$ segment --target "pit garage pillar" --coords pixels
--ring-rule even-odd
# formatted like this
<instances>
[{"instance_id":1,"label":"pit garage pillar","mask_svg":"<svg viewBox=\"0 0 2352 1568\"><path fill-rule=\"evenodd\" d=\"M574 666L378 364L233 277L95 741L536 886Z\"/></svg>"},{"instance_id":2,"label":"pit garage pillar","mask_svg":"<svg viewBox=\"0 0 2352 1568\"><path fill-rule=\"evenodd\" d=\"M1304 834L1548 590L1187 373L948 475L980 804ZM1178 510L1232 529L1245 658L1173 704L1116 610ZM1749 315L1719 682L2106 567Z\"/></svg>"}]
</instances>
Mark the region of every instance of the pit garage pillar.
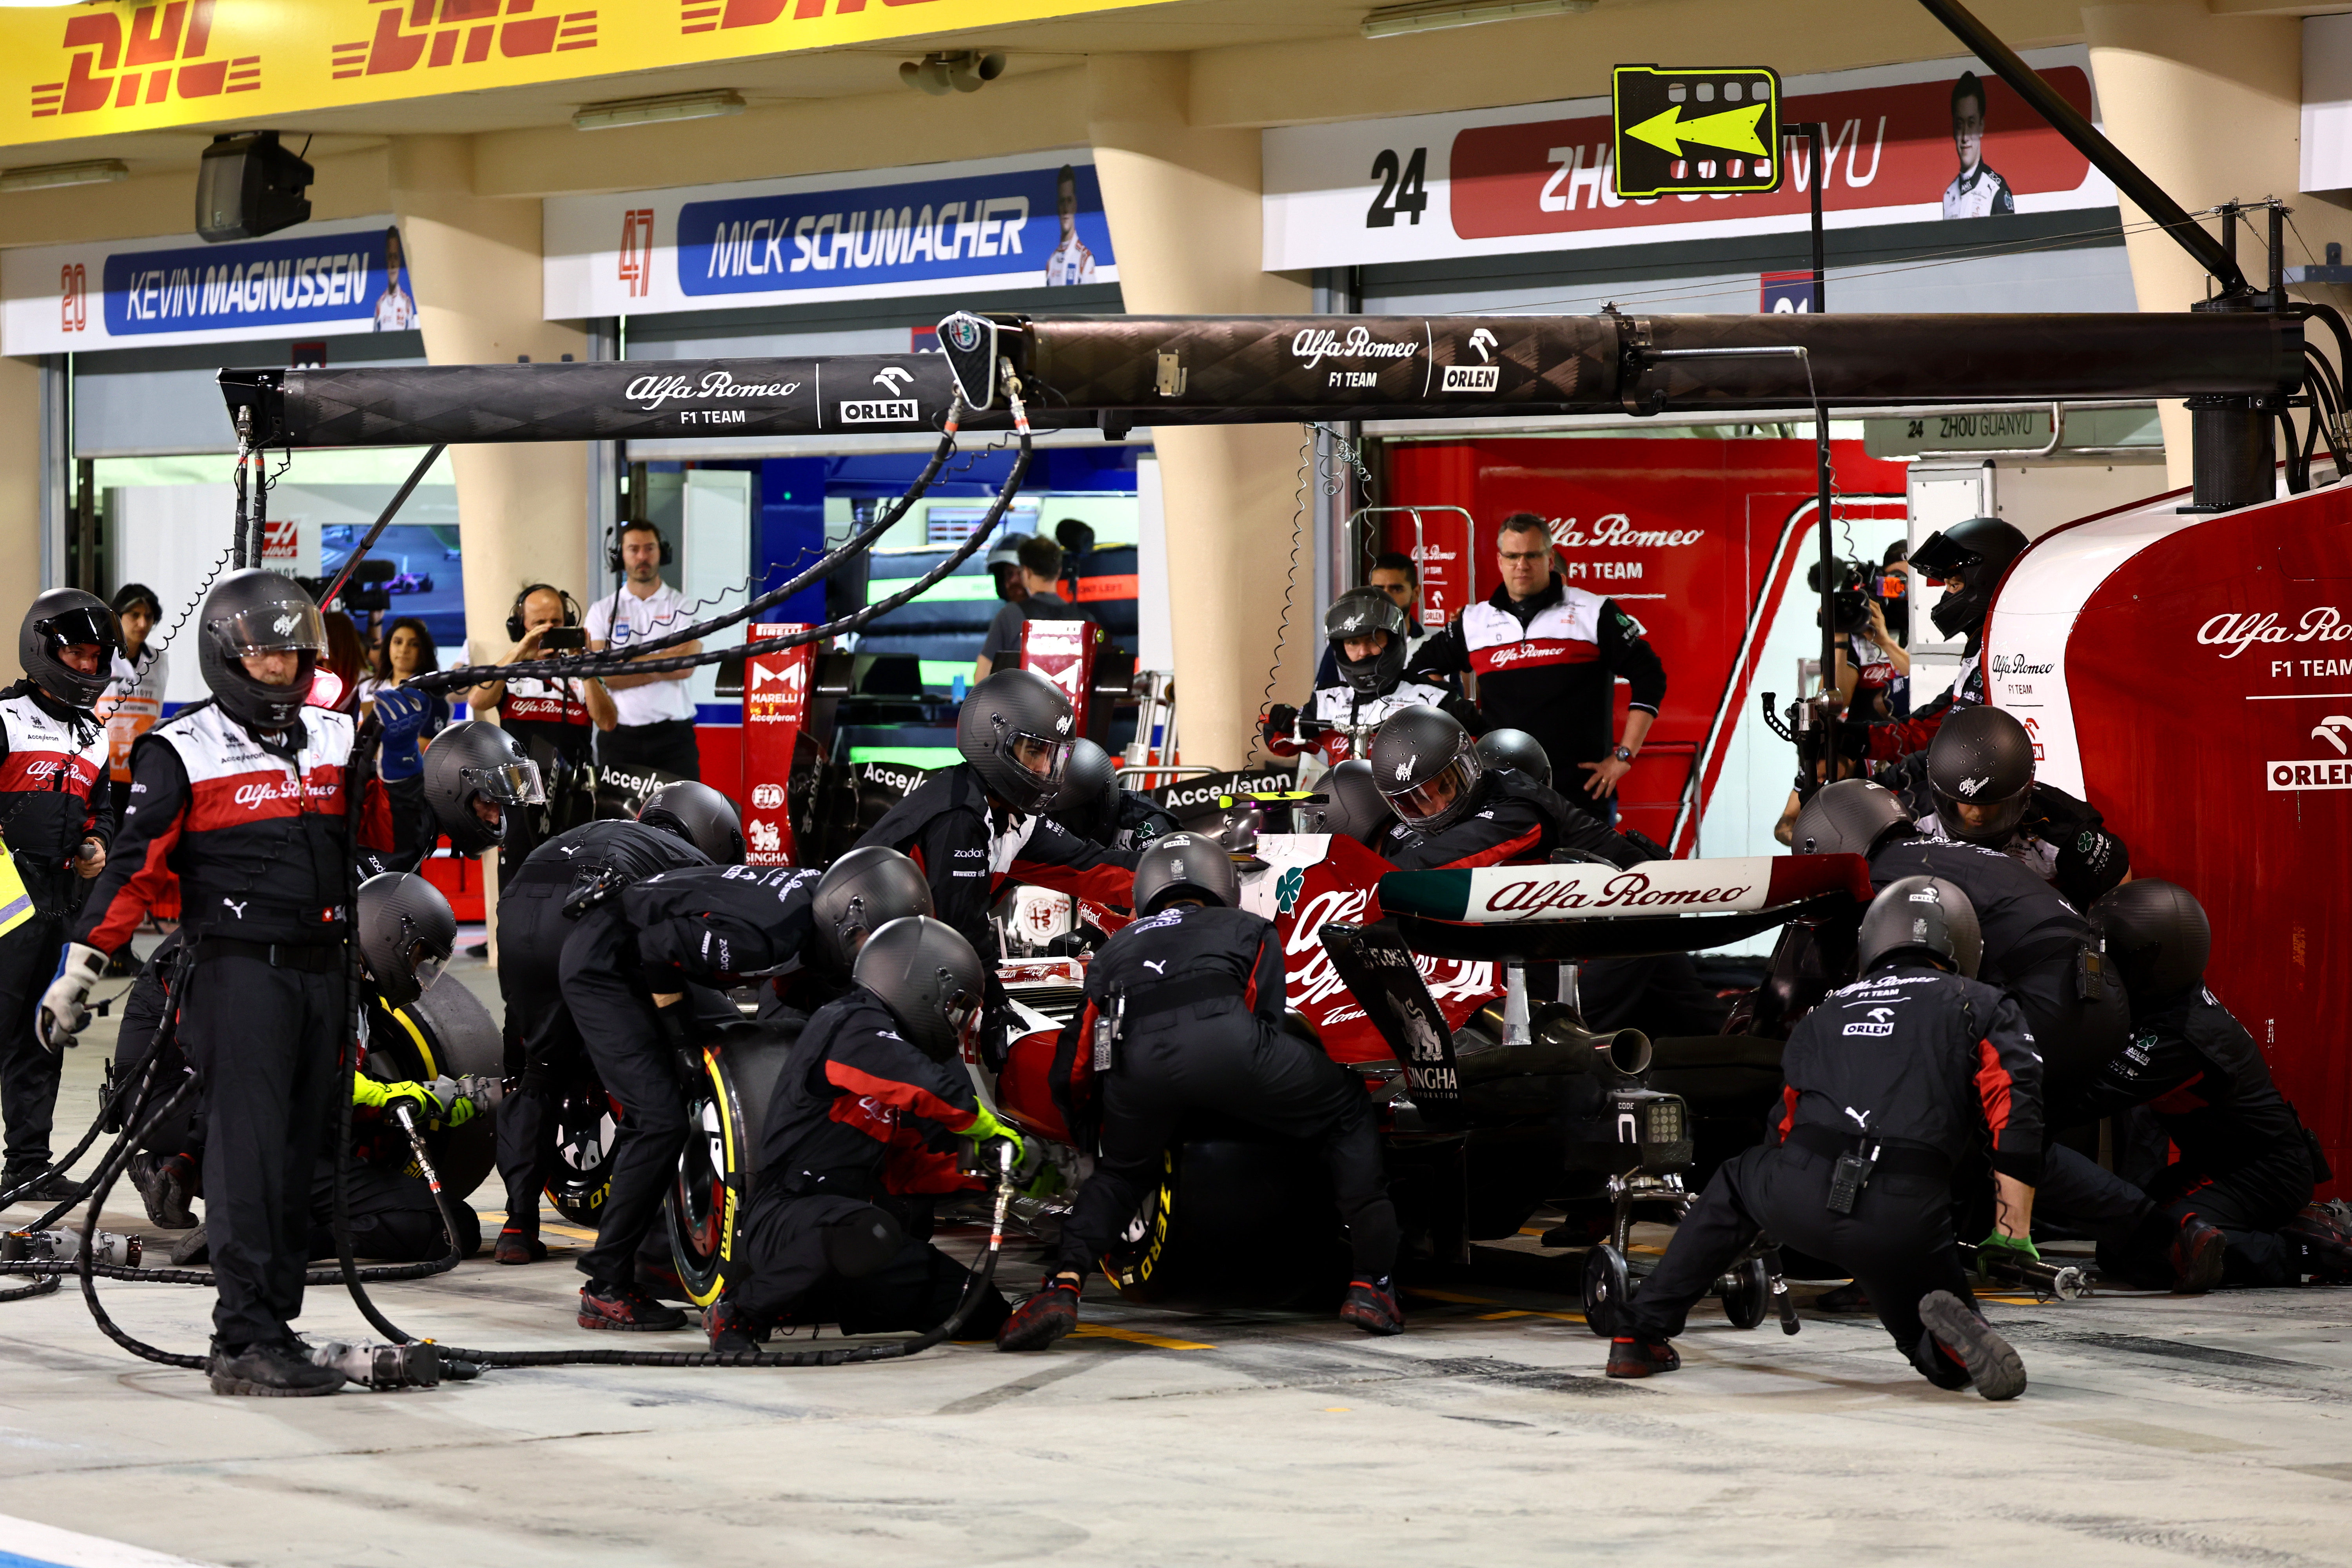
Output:
<instances>
[{"instance_id":1,"label":"pit garage pillar","mask_svg":"<svg viewBox=\"0 0 2352 1568\"><path fill-rule=\"evenodd\" d=\"M473 194L473 143L464 137L404 137L392 143L391 184L427 356L434 365L509 363L525 354L535 363L587 357L587 338L578 323L541 320L541 205L536 198L482 198ZM501 658L509 649L502 626L518 590L530 581L549 580L584 598L593 585L577 580L587 558L588 502L586 450L577 443L459 444L449 448L457 492L469 652L476 660Z\"/></svg>"},{"instance_id":2,"label":"pit garage pillar","mask_svg":"<svg viewBox=\"0 0 2352 1568\"><path fill-rule=\"evenodd\" d=\"M1303 701L1320 650L1320 626L1315 624L1314 504L1299 516L1295 580L1291 563L1303 434L1296 425L1154 429L1164 487L1173 642L1178 670L1180 731L1184 762L1238 768L1250 752L1272 668L1275 700ZM1196 130L1188 120L1189 68L1181 56L1097 56L1087 63L1090 130L1126 309L1131 314L1240 313L1297 314L1309 310L1310 290L1303 279L1262 271L1260 139L1256 131ZM1292 584L1287 636L1281 636L1286 583Z\"/></svg>"},{"instance_id":3,"label":"pit garage pillar","mask_svg":"<svg viewBox=\"0 0 2352 1568\"><path fill-rule=\"evenodd\" d=\"M390 158L392 193L427 357L435 365L510 363L526 354L535 363L587 357L587 337L579 324L541 320L541 204L535 198L483 198L474 194L472 142L463 137L395 138ZM501 659L508 650L503 625L518 591L530 581L550 581L586 599L593 585L578 579L587 559L588 464L582 443L459 444L449 448L458 500L468 657L477 661ZM495 963L497 856L485 856L486 909ZM461 657L453 649L444 656L445 668Z\"/></svg>"},{"instance_id":4,"label":"pit garage pillar","mask_svg":"<svg viewBox=\"0 0 2352 1568\"><path fill-rule=\"evenodd\" d=\"M43 461L45 431L41 403L41 371L38 360L0 357L0 559L15 563L16 569L0 579L0 628L13 634L32 600L47 588L63 583L63 561L57 563L58 580L43 581L43 488L47 471Z\"/></svg>"},{"instance_id":5,"label":"pit garage pillar","mask_svg":"<svg viewBox=\"0 0 2352 1568\"><path fill-rule=\"evenodd\" d=\"M2191 214L2228 200L2252 202L2275 194L2295 209L2286 245L2289 266L2319 259L2328 240L2352 241L2352 215L2335 200L2298 195L2302 21L2295 16L2214 15L2201 0L2159 0L2156 3L2084 5L2082 15L2101 116L2107 136ZM2204 270L2192 256L2126 199L2121 202L2128 260L2141 310L2183 310L2208 292ZM2181 402L2161 404L2170 486L2191 483L2190 417ZM2267 287L2266 221L2257 213L2239 235L2239 263L2256 289ZM2297 289L2295 296L2346 306L2342 289ZM2332 338L2321 328L2310 335L2333 355Z\"/></svg>"}]
</instances>

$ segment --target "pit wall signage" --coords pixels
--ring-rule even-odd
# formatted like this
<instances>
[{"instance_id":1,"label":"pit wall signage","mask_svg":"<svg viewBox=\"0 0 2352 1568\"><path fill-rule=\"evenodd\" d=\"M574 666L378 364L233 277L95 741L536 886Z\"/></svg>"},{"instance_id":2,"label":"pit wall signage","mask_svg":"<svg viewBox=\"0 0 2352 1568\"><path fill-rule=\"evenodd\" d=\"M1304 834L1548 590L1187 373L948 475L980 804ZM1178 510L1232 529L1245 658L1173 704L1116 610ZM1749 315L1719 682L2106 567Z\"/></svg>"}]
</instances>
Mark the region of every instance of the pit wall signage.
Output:
<instances>
[{"instance_id":1,"label":"pit wall signage","mask_svg":"<svg viewBox=\"0 0 2352 1568\"><path fill-rule=\"evenodd\" d=\"M0 250L0 353L15 355L78 352L135 344L151 346L408 331L417 326L415 288L394 225L389 216L303 225L259 240L207 245L193 235L154 240L91 243Z\"/></svg>"},{"instance_id":2,"label":"pit wall signage","mask_svg":"<svg viewBox=\"0 0 2352 1568\"><path fill-rule=\"evenodd\" d=\"M579 89L581 102L641 96L636 72L1038 20L1095 9L1068 0L638 0L618 5L551 0L163 0L115 4L0 10L0 141L21 144L232 121L255 121L329 109L532 84L609 78Z\"/></svg>"},{"instance_id":3,"label":"pit wall signage","mask_svg":"<svg viewBox=\"0 0 2352 1568\"><path fill-rule=\"evenodd\" d=\"M1798 147L1777 193L1624 200L1615 194L1610 99L1600 97L1474 111L1273 129L1263 133L1263 267L1270 271L1622 245L1641 236L1678 240L1806 230L1813 174L1809 153ZM1954 58L1785 79L1782 123L1820 121L1830 126L1823 198L1825 227L1843 227L2115 206L2114 187L2011 90L1967 58ZM2096 119L2086 47L2028 50L2025 58L2077 109ZM1967 168L1953 127L1955 88L1972 69L1985 96L1985 131Z\"/></svg>"},{"instance_id":4,"label":"pit wall signage","mask_svg":"<svg viewBox=\"0 0 2352 1568\"><path fill-rule=\"evenodd\" d=\"M797 742L806 721L814 654L814 645L804 644L773 652L746 658L742 744L744 825L748 864L793 865L796 847L789 813L791 775ZM755 623L749 627L748 639L758 641L805 629L803 623Z\"/></svg>"},{"instance_id":5,"label":"pit wall signage","mask_svg":"<svg viewBox=\"0 0 2352 1568\"><path fill-rule=\"evenodd\" d=\"M1076 149L919 167L597 195L547 198L543 206L543 315L550 320L648 314L763 303L932 294L946 289L1032 289L1117 281L1118 272L1091 150Z\"/></svg>"}]
</instances>

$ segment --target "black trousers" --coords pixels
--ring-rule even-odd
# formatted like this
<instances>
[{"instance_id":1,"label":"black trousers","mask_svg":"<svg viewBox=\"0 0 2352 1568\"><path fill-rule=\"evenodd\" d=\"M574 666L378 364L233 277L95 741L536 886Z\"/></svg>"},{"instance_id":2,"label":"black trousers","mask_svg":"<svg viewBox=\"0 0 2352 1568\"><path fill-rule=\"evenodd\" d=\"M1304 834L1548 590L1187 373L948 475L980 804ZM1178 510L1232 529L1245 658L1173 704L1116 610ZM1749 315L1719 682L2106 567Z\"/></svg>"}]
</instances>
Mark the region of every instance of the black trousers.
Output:
<instances>
[{"instance_id":1,"label":"black trousers","mask_svg":"<svg viewBox=\"0 0 2352 1568\"><path fill-rule=\"evenodd\" d=\"M60 1075L60 1056L40 1046L35 1033L35 1018L41 995L56 974L66 933L62 918L37 915L0 939L0 1121L5 1121L5 1159L0 1159L0 1185L33 1176L51 1162L50 1138Z\"/></svg>"},{"instance_id":2,"label":"black trousers","mask_svg":"<svg viewBox=\"0 0 2352 1568\"><path fill-rule=\"evenodd\" d=\"M207 1108L203 1183L207 1244L218 1290L214 1330L221 1347L231 1350L279 1338L300 1311L310 1245L311 1185L320 1149L329 1147L334 1094L341 1083L338 1045L346 1026L341 973L304 973L244 956L200 958L189 973L179 1037L203 1079Z\"/></svg>"},{"instance_id":3,"label":"black trousers","mask_svg":"<svg viewBox=\"0 0 2352 1568\"><path fill-rule=\"evenodd\" d=\"M594 743L599 764L656 768L684 779L700 780L700 766L695 723L685 719L636 725L623 725L612 731L599 731Z\"/></svg>"},{"instance_id":4,"label":"black trousers","mask_svg":"<svg viewBox=\"0 0 2352 1568\"><path fill-rule=\"evenodd\" d=\"M1646 1340L1664 1341L1684 1332L1689 1310L1762 1229L1786 1247L1831 1262L1862 1284L1889 1336L1924 1375L1942 1388L1966 1385L1966 1372L1937 1352L1917 1312L1923 1296L1941 1289L1973 1305L1973 1294L1958 1262L1951 1228L1949 1178L1877 1173L1864 1189L1851 1215L1832 1215L1826 1206L1833 1162L1802 1148L1768 1145L1750 1149L1720 1167L1678 1229L1656 1270L1643 1281L1624 1314L1624 1331Z\"/></svg>"},{"instance_id":5,"label":"black trousers","mask_svg":"<svg viewBox=\"0 0 2352 1568\"><path fill-rule=\"evenodd\" d=\"M2183 1223L2190 1215L2221 1230L2226 1237L2223 1284L2280 1288L2298 1282L2298 1252L2275 1234L2311 1201L2315 1182L2308 1143L2298 1138L2233 1171L2211 1176L2175 1163L2159 1175L2152 1190L2144 1190L2070 1148L2053 1144L2046 1152L2043 1178L2036 1192L2036 1211L2095 1238L2101 1269L2158 1287L2169 1279L2172 1268L2164 1254Z\"/></svg>"},{"instance_id":6,"label":"black trousers","mask_svg":"<svg viewBox=\"0 0 2352 1568\"><path fill-rule=\"evenodd\" d=\"M531 879L503 889L499 902L499 984L505 1008L506 1076L513 1085L499 1107L496 1127L498 1168L507 1194L506 1228L535 1237L549 1153L546 1126L560 1075L583 1047L581 1035L563 999L560 965L565 942L577 927L560 912L570 886L562 880Z\"/></svg>"},{"instance_id":7,"label":"black trousers","mask_svg":"<svg viewBox=\"0 0 2352 1568\"><path fill-rule=\"evenodd\" d=\"M635 1280L636 1251L653 1226L674 1180L689 1130L675 1049L663 1037L647 990L632 977L637 968L634 932L614 909L594 909L577 922L562 952L560 978L563 998L606 1091L622 1106L611 1162L610 1189L601 1215L597 1243L578 1258L577 1267L593 1279L624 1284Z\"/></svg>"},{"instance_id":8,"label":"black trousers","mask_svg":"<svg viewBox=\"0 0 2352 1568\"><path fill-rule=\"evenodd\" d=\"M972 1272L910 1230L898 1253L878 1270L852 1279L832 1270L824 1257L823 1230L867 1209L864 1200L828 1194L793 1195L764 1181L755 1193L743 1229L743 1252L738 1281L730 1284L728 1297L758 1324L835 1322L845 1334L930 1330L950 1316L969 1287ZM1010 1314L1010 1303L993 1285L982 1293L958 1334L966 1340L992 1340Z\"/></svg>"},{"instance_id":9,"label":"black trousers","mask_svg":"<svg viewBox=\"0 0 2352 1568\"><path fill-rule=\"evenodd\" d=\"M405 1169L354 1159L347 1177L347 1210L355 1258L394 1262L436 1262L446 1255L449 1242L430 1189L421 1174L410 1174ZM333 1233L335 1161L330 1156L320 1159L312 1182L307 1257L313 1261L338 1258L341 1252ZM479 1249L479 1218L467 1205L452 1199L459 1255L467 1258Z\"/></svg>"},{"instance_id":10,"label":"black trousers","mask_svg":"<svg viewBox=\"0 0 2352 1568\"><path fill-rule=\"evenodd\" d=\"M2044 1062L2045 1103L2059 1103L2086 1089L2097 1069L2124 1047L2129 1037L2128 1007L2119 984L2109 982L2101 999L2086 1002L2078 995L2075 958L2071 953L2047 959L2004 984L2022 1012Z\"/></svg>"},{"instance_id":11,"label":"black trousers","mask_svg":"<svg viewBox=\"0 0 2352 1568\"><path fill-rule=\"evenodd\" d=\"M1377 1126L1369 1097L1356 1078L1300 1038L1269 1028L1233 999L1178 1008L1129 1027L1114 1070L1102 1082L1101 1157L1064 1227L1056 1266L1083 1274L1134 1217L1147 1186L1158 1179L1164 1152L1187 1110L1213 1110L1318 1146L1329 1169L1358 1275L1378 1279L1391 1273L1399 1241L1399 1224L1387 1193Z\"/></svg>"}]
</instances>

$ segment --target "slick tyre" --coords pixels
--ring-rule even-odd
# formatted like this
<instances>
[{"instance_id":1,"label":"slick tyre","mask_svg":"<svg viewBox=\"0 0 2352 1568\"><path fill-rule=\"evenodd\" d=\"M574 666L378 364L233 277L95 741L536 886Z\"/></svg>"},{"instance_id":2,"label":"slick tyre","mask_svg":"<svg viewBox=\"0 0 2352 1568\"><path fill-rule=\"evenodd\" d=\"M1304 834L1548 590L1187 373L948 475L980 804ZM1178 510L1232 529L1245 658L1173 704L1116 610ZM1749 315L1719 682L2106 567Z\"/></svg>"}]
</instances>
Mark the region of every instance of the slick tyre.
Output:
<instances>
[{"instance_id":1,"label":"slick tyre","mask_svg":"<svg viewBox=\"0 0 2352 1568\"><path fill-rule=\"evenodd\" d=\"M760 1020L724 1027L705 1047L701 1072L689 1085L688 1138L665 1212L673 1264L683 1293L696 1305L708 1307L719 1298L736 1251L737 1231L751 1198L759 1132L799 1026Z\"/></svg>"}]
</instances>

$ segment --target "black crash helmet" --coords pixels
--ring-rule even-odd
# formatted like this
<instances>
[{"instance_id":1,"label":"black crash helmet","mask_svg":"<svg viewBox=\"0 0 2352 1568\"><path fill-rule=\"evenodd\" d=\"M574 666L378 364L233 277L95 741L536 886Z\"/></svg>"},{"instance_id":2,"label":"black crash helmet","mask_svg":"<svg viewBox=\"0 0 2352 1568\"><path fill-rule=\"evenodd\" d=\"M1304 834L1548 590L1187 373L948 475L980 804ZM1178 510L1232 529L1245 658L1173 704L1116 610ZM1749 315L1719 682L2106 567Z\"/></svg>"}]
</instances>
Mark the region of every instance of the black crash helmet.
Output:
<instances>
[{"instance_id":1,"label":"black crash helmet","mask_svg":"<svg viewBox=\"0 0 2352 1568\"><path fill-rule=\"evenodd\" d=\"M222 710L233 720L255 731L282 731L296 725L327 643L323 620L311 596L290 578L258 569L247 569L225 575L210 592L198 614L198 654L201 675ZM242 661L247 658L269 653L291 653L299 658L294 676L288 685L271 685L251 676Z\"/></svg>"},{"instance_id":2,"label":"black crash helmet","mask_svg":"<svg viewBox=\"0 0 2352 1568\"><path fill-rule=\"evenodd\" d=\"M1943 721L1928 749L1927 775L1940 823L1951 837L1997 848L2010 840L2027 809L2035 774L2032 742L2022 724L2007 711L1978 705L1954 712ZM1962 813L1962 806L1977 814L1973 823Z\"/></svg>"},{"instance_id":3,"label":"black crash helmet","mask_svg":"<svg viewBox=\"0 0 2352 1568\"><path fill-rule=\"evenodd\" d=\"M1402 675L1409 650L1407 613L1381 588L1364 587L1343 592L1334 599L1325 617L1325 631L1337 668L1349 688L1360 697L1378 697L1392 690ZM1347 642L1385 633L1385 645L1369 658L1352 659L1347 656Z\"/></svg>"},{"instance_id":4,"label":"black crash helmet","mask_svg":"<svg viewBox=\"0 0 2352 1568\"><path fill-rule=\"evenodd\" d=\"M929 885L915 861L898 851L879 845L854 848L841 857L822 875L811 897L819 967L835 975L848 975L865 939L885 925L902 919L932 916L935 909Z\"/></svg>"},{"instance_id":5,"label":"black crash helmet","mask_svg":"<svg viewBox=\"0 0 2352 1568\"><path fill-rule=\"evenodd\" d=\"M118 615L96 595L76 588L57 588L39 595L26 612L20 629L20 666L24 674L52 699L78 709L90 709L104 693L110 679L112 660L123 645ZM98 653L94 671L86 673L65 663L60 656L66 647L93 646Z\"/></svg>"},{"instance_id":6,"label":"black crash helmet","mask_svg":"<svg viewBox=\"0 0 2352 1568\"><path fill-rule=\"evenodd\" d=\"M1092 741L1081 737L1071 743L1062 782L1047 807L1059 816L1093 826L1110 826L1115 820L1119 788L1114 761L1106 750Z\"/></svg>"},{"instance_id":7,"label":"black crash helmet","mask_svg":"<svg viewBox=\"0 0 2352 1568\"><path fill-rule=\"evenodd\" d=\"M1551 765L1547 752L1534 736L1519 729L1503 728L1489 731L1475 742L1476 749L1486 768L1513 770L1535 784L1549 788L1551 783Z\"/></svg>"},{"instance_id":8,"label":"black crash helmet","mask_svg":"<svg viewBox=\"0 0 2352 1568\"><path fill-rule=\"evenodd\" d=\"M1929 536L1910 557L1910 565L1923 577L1943 581L1958 580L1962 585L1957 589L1947 588L1930 613L1934 626L1946 637L1964 637L1982 626L2002 577L2030 542L2019 529L1995 518L1972 518Z\"/></svg>"},{"instance_id":9,"label":"black crash helmet","mask_svg":"<svg viewBox=\"0 0 2352 1568\"><path fill-rule=\"evenodd\" d=\"M1239 880L1230 852L1215 839L1205 835L1180 832L1158 837L1139 853L1134 874L1133 900L1138 915L1152 915L1178 896L1197 897L1222 907L1235 907L1239 900Z\"/></svg>"},{"instance_id":10,"label":"black crash helmet","mask_svg":"<svg viewBox=\"0 0 2352 1568\"><path fill-rule=\"evenodd\" d=\"M1465 728L1449 714L1431 706L1402 708L1384 721L1373 737L1369 756L1376 784L1397 816L1408 825L1430 832L1440 831L1473 812L1483 797L1485 764Z\"/></svg>"},{"instance_id":11,"label":"black crash helmet","mask_svg":"<svg viewBox=\"0 0 2352 1568\"><path fill-rule=\"evenodd\" d=\"M1066 695L1053 682L1030 670L1015 668L994 672L969 690L958 713L957 743L961 757L973 767L991 794L1018 813L1034 812L1050 803L1061 788L1074 739L1075 712Z\"/></svg>"},{"instance_id":12,"label":"black crash helmet","mask_svg":"<svg viewBox=\"0 0 2352 1568\"><path fill-rule=\"evenodd\" d=\"M2095 901L2087 916L2104 942L2106 956L2116 965L2132 999L2143 1005L2165 1003L2200 984L2211 951L2210 923L2199 900L2185 887L2158 879L2141 879L2119 886Z\"/></svg>"},{"instance_id":13,"label":"black crash helmet","mask_svg":"<svg viewBox=\"0 0 2352 1568\"><path fill-rule=\"evenodd\" d=\"M384 1005L395 1009L412 1004L437 981L455 949L457 927L454 912L446 897L425 879L411 873L383 873L362 883L358 892L356 938L366 971Z\"/></svg>"},{"instance_id":14,"label":"black crash helmet","mask_svg":"<svg viewBox=\"0 0 2352 1568\"><path fill-rule=\"evenodd\" d=\"M1879 893L1865 911L1857 936L1858 970L1864 974L1897 957L1926 958L1972 980L1978 974L1984 947L1977 914L1964 891L1948 879L1922 875L1898 879Z\"/></svg>"},{"instance_id":15,"label":"black crash helmet","mask_svg":"<svg viewBox=\"0 0 2352 1568\"><path fill-rule=\"evenodd\" d=\"M853 967L854 982L875 994L887 1006L906 1039L937 1061L956 1058L982 1012L985 978L981 961L967 940L952 927L929 917L910 917L889 922L868 935Z\"/></svg>"},{"instance_id":16,"label":"black crash helmet","mask_svg":"<svg viewBox=\"0 0 2352 1568\"><path fill-rule=\"evenodd\" d=\"M738 813L726 796L711 786L696 781L679 781L663 785L646 799L637 816L640 823L667 830L698 849L716 865L740 865L746 862L747 849Z\"/></svg>"},{"instance_id":17,"label":"black crash helmet","mask_svg":"<svg viewBox=\"0 0 2352 1568\"><path fill-rule=\"evenodd\" d=\"M440 828L460 855L477 856L508 842L519 807L541 802L545 798L537 767L513 735L487 721L471 720L452 725L433 738L425 749L421 790ZM485 822L474 808L478 801L497 807L498 823Z\"/></svg>"},{"instance_id":18,"label":"black crash helmet","mask_svg":"<svg viewBox=\"0 0 2352 1568\"><path fill-rule=\"evenodd\" d=\"M1793 826L1792 848L1797 855L1848 853L1867 857L1894 831L1912 829L1914 821L1898 796L1879 783L1860 779L1846 779L1824 785L1802 806Z\"/></svg>"},{"instance_id":19,"label":"black crash helmet","mask_svg":"<svg viewBox=\"0 0 2352 1568\"><path fill-rule=\"evenodd\" d=\"M1316 797L1298 807L1295 813L1300 833L1322 833L1351 838L1373 847L1397 820L1387 798L1375 781L1370 762L1353 757L1330 767L1314 785Z\"/></svg>"}]
</instances>

